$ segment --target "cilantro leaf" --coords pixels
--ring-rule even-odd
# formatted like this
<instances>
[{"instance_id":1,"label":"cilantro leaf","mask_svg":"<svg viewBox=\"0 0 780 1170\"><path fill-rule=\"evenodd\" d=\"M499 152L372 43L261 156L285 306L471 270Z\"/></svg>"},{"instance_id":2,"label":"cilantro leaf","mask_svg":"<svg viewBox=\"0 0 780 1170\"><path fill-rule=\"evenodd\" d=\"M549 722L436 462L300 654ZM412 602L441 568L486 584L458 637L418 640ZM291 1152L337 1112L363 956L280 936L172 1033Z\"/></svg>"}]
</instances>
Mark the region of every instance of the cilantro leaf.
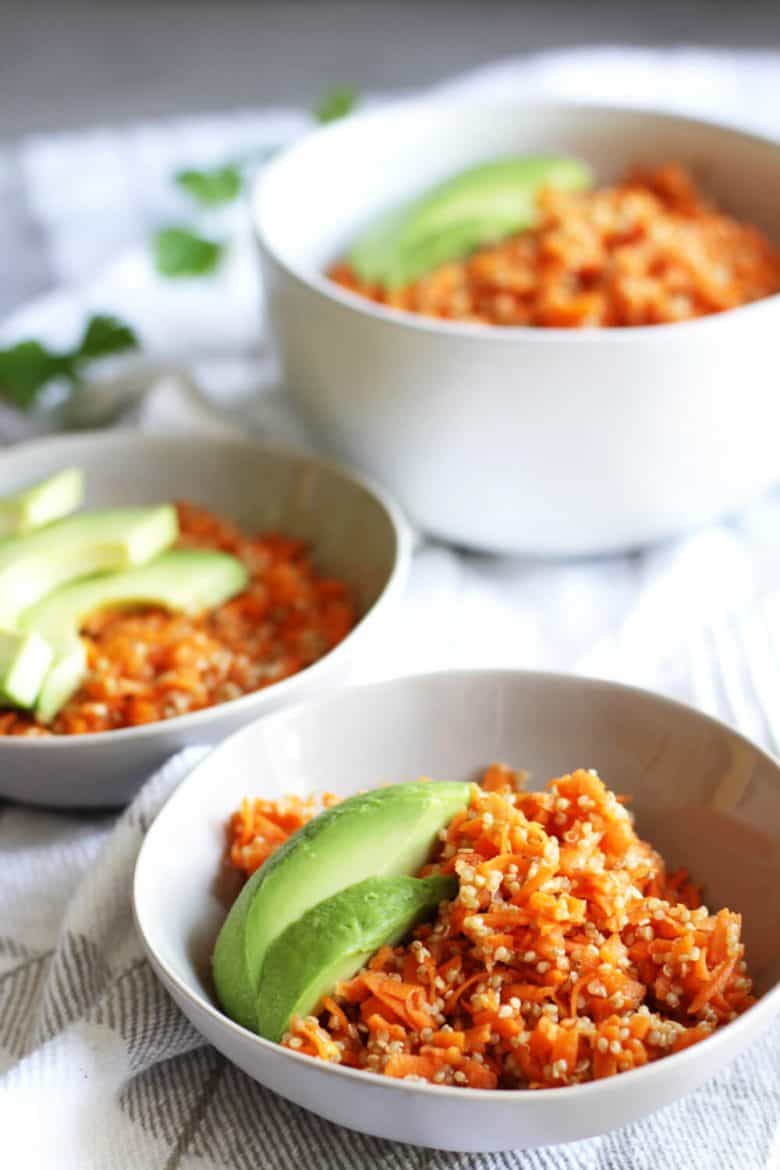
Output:
<instances>
[{"instance_id":1,"label":"cilantro leaf","mask_svg":"<svg viewBox=\"0 0 780 1170\"><path fill-rule=\"evenodd\" d=\"M199 236L187 228L174 226L158 230L153 239L154 255L156 266L161 275L172 278L204 275L213 271L220 261L224 248L224 244Z\"/></svg>"},{"instance_id":2,"label":"cilantro leaf","mask_svg":"<svg viewBox=\"0 0 780 1170\"><path fill-rule=\"evenodd\" d=\"M137 336L129 326L115 317L107 315L95 315L89 320L78 348L74 351L73 359L79 361L96 359L138 348L139 344Z\"/></svg>"},{"instance_id":3,"label":"cilantro leaf","mask_svg":"<svg viewBox=\"0 0 780 1170\"><path fill-rule=\"evenodd\" d=\"M215 206L235 200L241 192L242 184L242 176L239 167L235 165L226 165L210 170L189 169L178 172L175 176L176 183L199 203L205 206Z\"/></svg>"},{"instance_id":4,"label":"cilantro leaf","mask_svg":"<svg viewBox=\"0 0 780 1170\"><path fill-rule=\"evenodd\" d=\"M316 103L313 112L315 119L322 124L326 124L344 117L351 113L357 105L358 99L358 92L353 88L344 86L329 89L324 92Z\"/></svg>"},{"instance_id":5,"label":"cilantro leaf","mask_svg":"<svg viewBox=\"0 0 780 1170\"><path fill-rule=\"evenodd\" d=\"M80 342L74 349L61 352L50 350L35 339L24 340L6 349L0 349L0 396L20 409L28 410L34 407L42 390L53 380L59 378L66 379L74 389L79 381L81 366L95 359L137 348L138 340L131 328L113 316L95 315L88 322Z\"/></svg>"},{"instance_id":6,"label":"cilantro leaf","mask_svg":"<svg viewBox=\"0 0 780 1170\"><path fill-rule=\"evenodd\" d=\"M68 362L64 355L59 355L49 351L39 342L34 340L26 340L0 351L0 395L22 409L29 409L35 402L39 393L48 382L66 372Z\"/></svg>"}]
</instances>

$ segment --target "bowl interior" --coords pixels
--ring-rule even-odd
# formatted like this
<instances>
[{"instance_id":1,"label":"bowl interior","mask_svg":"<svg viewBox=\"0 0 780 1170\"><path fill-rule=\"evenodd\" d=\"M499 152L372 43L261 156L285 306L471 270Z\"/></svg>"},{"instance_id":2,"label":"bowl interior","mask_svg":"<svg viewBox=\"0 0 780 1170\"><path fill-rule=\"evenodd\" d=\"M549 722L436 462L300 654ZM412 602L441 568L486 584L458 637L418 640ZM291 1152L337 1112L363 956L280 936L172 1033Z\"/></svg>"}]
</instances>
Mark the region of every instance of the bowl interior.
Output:
<instances>
[{"instance_id":1,"label":"bowl interior","mask_svg":"<svg viewBox=\"0 0 780 1170\"><path fill-rule=\"evenodd\" d=\"M642 691L575 677L487 671L420 676L348 691L317 703L291 709L247 727L218 748L173 795L148 834L136 869L135 902L139 924L153 953L190 997L213 1004L208 959L232 891L220 870L226 820L245 794L272 796L330 790L346 796L362 788L429 775L441 779L469 779L493 759L530 769L532 786L579 766L596 767L609 786L631 796L639 831L659 849L671 865L685 864L705 887L705 900L711 909L725 905L742 912L749 967L762 994L780 980L780 768L772 759L725 727L692 710Z\"/></svg>"},{"instance_id":2,"label":"bowl interior","mask_svg":"<svg viewBox=\"0 0 780 1170\"><path fill-rule=\"evenodd\" d=\"M275 530L301 539L311 546L319 570L346 580L354 591L363 614L378 600L393 571L398 555L398 538L392 516L371 490L339 471L316 460L238 440L190 437L154 437L124 432L113 436L74 436L30 444L4 452L0 458L0 495L69 465L83 467L86 481L86 507L106 507L185 500L197 503L231 519L249 531Z\"/></svg>"},{"instance_id":3,"label":"bowl interior","mask_svg":"<svg viewBox=\"0 0 780 1170\"><path fill-rule=\"evenodd\" d=\"M775 144L719 125L646 111L576 105L481 104L432 99L401 103L390 108L358 116L317 132L283 154L266 169L255 190L255 218L265 245L287 266L309 278L344 251L364 226L383 212L470 165L514 153L565 153L584 158L593 168L599 182L612 182L634 165L653 166L676 160L686 166L709 195L732 214L755 224L780 241L780 151ZM311 189L317 190L317 214L311 214Z\"/></svg>"}]
</instances>

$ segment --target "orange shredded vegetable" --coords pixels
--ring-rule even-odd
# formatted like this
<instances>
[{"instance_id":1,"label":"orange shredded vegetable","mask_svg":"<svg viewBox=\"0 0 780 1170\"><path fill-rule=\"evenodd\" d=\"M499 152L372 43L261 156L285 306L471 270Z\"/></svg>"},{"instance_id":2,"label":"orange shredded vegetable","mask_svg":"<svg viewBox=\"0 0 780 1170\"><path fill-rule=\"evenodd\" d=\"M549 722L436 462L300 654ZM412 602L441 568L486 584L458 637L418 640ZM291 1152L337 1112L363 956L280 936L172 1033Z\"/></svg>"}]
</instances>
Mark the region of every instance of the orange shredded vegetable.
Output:
<instances>
[{"instance_id":1,"label":"orange shredded vegetable","mask_svg":"<svg viewBox=\"0 0 780 1170\"><path fill-rule=\"evenodd\" d=\"M537 223L530 229L479 249L464 259L445 263L413 282L392 291L363 281L346 260L333 266L327 275L340 286L393 309L444 319L501 326L578 327L625 327L673 323L720 312L780 292L780 252L757 227L743 223L712 206L698 191L690 174L677 164L670 164L647 171L632 172L618 185L580 192L546 189L539 194Z\"/></svg>"},{"instance_id":2,"label":"orange shredded vegetable","mask_svg":"<svg viewBox=\"0 0 780 1170\"><path fill-rule=\"evenodd\" d=\"M181 545L223 550L243 560L250 574L246 589L239 595L197 617L146 607L102 611L89 617L82 631L90 670L81 687L61 709L51 726L42 726L21 710L0 707L0 735L35 737L99 732L149 723L209 707L267 687L304 669L339 643L354 625L357 615L347 584L318 574L303 543L278 533L246 534L229 521L195 505L183 502L177 504Z\"/></svg>"},{"instance_id":3,"label":"orange shredded vegetable","mask_svg":"<svg viewBox=\"0 0 780 1170\"><path fill-rule=\"evenodd\" d=\"M453 872L460 882L457 896L403 945L381 948L355 977L335 988L312 1017L294 1018L282 1043L310 1056L398 1078L474 1088L549 1088L575 1084L624 1072L694 1044L750 1006L753 1000L740 937L741 916L725 908L710 914L685 870L667 874L662 858L636 834L623 800L607 789L595 772L581 770L551 781L543 791L522 792L520 777L507 768L493 764L473 791L470 805L444 830L431 863L421 872ZM245 802L230 824L231 859L245 874L262 862L284 837L336 798L317 801L290 797L280 801Z\"/></svg>"},{"instance_id":4,"label":"orange shredded vegetable","mask_svg":"<svg viewBox=\"0 0 780 1170\"><path fill-rule=\"evenodd\" d=\"M291 795L275 800L256 799L251 801L245 797L240 807L232 816L228 828L228 847L230 863L247 877L262 865L268 858L288 837L320 812L338 802L338 797L326 792L320 798L312 797L307 798Z\"/></svg>"}]
</instances>

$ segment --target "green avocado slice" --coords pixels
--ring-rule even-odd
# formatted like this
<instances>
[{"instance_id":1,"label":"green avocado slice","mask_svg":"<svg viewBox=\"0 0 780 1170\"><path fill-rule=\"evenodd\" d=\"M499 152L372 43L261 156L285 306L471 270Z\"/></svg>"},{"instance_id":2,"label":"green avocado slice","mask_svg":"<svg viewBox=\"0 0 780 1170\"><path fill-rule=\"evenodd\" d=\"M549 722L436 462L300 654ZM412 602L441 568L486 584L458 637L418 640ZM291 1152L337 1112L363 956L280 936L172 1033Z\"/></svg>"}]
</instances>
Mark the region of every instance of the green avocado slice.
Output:
<instances>
[{"instance_id":1,"label":"green avocado slice","mask_svg":"<svg viewBox=\"0 0 780 1170\"><path fill-rule=\"evenodd\" d=\"M349 263L362 280L393 289L417 279L444 263L464 257L476 248L530 227L535 220L537 195L544 186L575 191L586 187L593 181L589 168L580 160L551 156L525 156L501 159L473 167L438 185L402 209L392 211L371 228L355 243L348 256Z\"/></svg>"},{"instance_id":2,"label":"green avocado slice","mask_svg":"<svg viewBox=\"0 0 780 1170\"><path fill-rule=\"evenodd\" d=\"M34 704L44 677L52 661L53 651L43 637L36 633L25 633L14 631L0 630L0 704L29 708Z\"/></svg>"},{"instance_id":3,"label":"green avocado slice","mask_svg":"<svg viewBox=\"0 0 780 1170\"><path fill-rule=\"evenodd\" d=\"M84 488L83 474L79 468L66 468L47 478L13 494L0 498L0 537L25 534L59 519L76 510L82 503Z\"/></svg>"},{"instance_id":4,"label":"green avocado slice","mask_svg":"<svg viewBox=\"0 0 780 1170\"><path fill-rule=\"evenodd\" d=\"M245 588L248 578L246 567L236 558L224 553L195 549L174 549L144 565L120 573L103 575L78 581L54 592L23 613L19 621L20 630L39 634L52 648L53 662L44 679L36 702L36 717L42 722L49 722L81 682L86 671L86 650L79 635L80 627L89 615L103 608L143 604L161 605L169 609L195 615L208 608L216 607Z\"/></svg>"},{"instance_id":5,"label":"green avocado slice","mask_svg":"<svg viewBox=\"0 0 780 1170\"><path fill-rule=\"evenodd\" d=\"M142 508L122 508L74 514L23 536L10 537L0 542L0 627L14 628L21 613L68 581L94 573L121 570L143 563L161 552L176 540L178 533L177 513L172 505Z\"/></svg>"},{"instance_id":6,"label":"green avocado slice","mask_svg":"<svg viewBox=\"0 0 780 1170\"><path fill-rule=\"evenodd\" d=\"M440 902L454 897L458 888L457 878L436 875L423 879L411 877L369 878L346 888L316 905L285 929L269 947L262 970L257 998L256 1029L261 1036L279 1042L294 1015L303 1016L313 1011L320 999L339 983L355 974L380 946L397 944L421 919L434 913Z\"/></svg>"},{"instance_id":7,"label":"green avocado slice","mask_svg":"<svg viewBox=\"0 0 780 1170\"><path fill-rule=\"evenodd\" d=\"M385 787L351 797L311 820L293 835L249 879L231 909L217 939L213 960L213 974L218 998L226 1014L249 1029L256 1029L256 1001L264 960L271 944L286 928L322 900L369 877L390 877L415 874L430 856L437 834L470 799L471 786L466 783L424 781Z\"/></svg>"}]
</instances>

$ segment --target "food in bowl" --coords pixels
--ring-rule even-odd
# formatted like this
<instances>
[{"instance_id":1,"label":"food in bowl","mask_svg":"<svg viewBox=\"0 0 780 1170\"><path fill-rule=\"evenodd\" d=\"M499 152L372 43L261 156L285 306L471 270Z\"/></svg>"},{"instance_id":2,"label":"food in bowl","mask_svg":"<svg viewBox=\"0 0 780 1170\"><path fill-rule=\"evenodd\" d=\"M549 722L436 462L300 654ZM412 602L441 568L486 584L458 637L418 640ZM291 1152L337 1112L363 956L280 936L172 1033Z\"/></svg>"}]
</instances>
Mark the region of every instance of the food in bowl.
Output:
<instances>
[{"instance_id":1,"label":"food in bowl","mask_svg":"<svg viewBox=\"0 0 780 1170\"><path fill-rule=\"evenodd\" d=\"M549 188L559 190L582 190L592 181L589 169L580 160L551 156L512 157L478 165L440 184L408 206L385 216L354 245L349 254L349 263L361 280L392 289L401 287L435 269L439 264L466 256L477 247L530 227L536 218L536 201L541 191Z\"/></svg>"},{"instance_id":2,"label":"food in bowl","mask_svg":"<svg viewBox=\"0 0 780 1170\"><path fill-rule=\"evenodd\" d=\"M780 245L780 144L734 128L653 110L518 100L476 100L472 97L409 102L362 114L305 138L272 161L255 184L253 203L270 321L287 391L319 442L340 457L371 472L396 494L417 526L436 537L483 551L543 555L587 555L632 549L737 512L778 480L776 436L780 422L780 401L773 391L773 338L780 319L780 294L682 323L634 328L502 328L387 308L328 279L327 270L384 211L485 159L544 153L588 160L600 185L617 183L636 163L650 170L676 159L723 210ZM312 216L310 192L316 188L319 214ZM300 320L305 319L307 344L300 346ZM577 474L585 459L589 474Z\"/></svg>"},{"instance_id":3,"label":"food in bowl","mask_svg":"<svg viewBox=\"0 0 780 1170\"><path fill-rule=\"evenodd\" d=\"M373 230L355 245L345 261L330 268L329 275L339 285L388 307L442 319L505 326L572 327L620 327L665 324L706 316L762 299L780 291L780 253L759 229L720 211L701 194L685 167L673 164L647 169L632 168L619 184L584 190L585 167L568 160L569 171L537 168L535 185L503 191L497 183L493 190L498 213L475 220L459 186L470 176L481 175L480 197L490 207L490 167L475 168ZM514 160L515 168L536 163L540 160ZM514 219L504 210L507 203L517 211Z\"/></svg>"},{"instance_id":4,"label":"food in bowl","mask_svg":"<svg viewBox=\"0 0 780 1170\"><path fill-rule=\"evenodd\" d=\"M711 915L685 869L668 872L660 855L636 834L623 798L610 791L592 769L552 779L540 792L523 791L523 775L493 764L476 785L417 782L359 794L340 803L333 797L245 801L231 819L228 834L228 865L247 879L220 932L214 956L215 983L221 1004L238 1021L290 1049L326 1061L406 1080L484 1089L551 1088L575 1085L625 1072L695 1044L754 1003L740 939L741 916L724 908Z\"/></svg>"},{"instance_id":5,"label":"food in bowl","mask_svg":"<svg viewBox=\"0 0 780 1170\"><path fill-rule=\"evenodd\" d=\"M80 468L69 467L27 487L0 498L0 538L22 535L59 519L77 509L83 501L84 489L84 478Z\"/></svg>"},{"instance_id":6,"label":"food in bowl","mask_svg":"<svg viewBox=\"0 0 780 1170\"><path fill-rule=\"evenodd\" d=\"M349 632L357 617L346 585L316 573L302 542L274 532L248 536L228 520L188 503L63 514L54 522L30 527L31 501L52 499L52 482L65 485L72 508L81 501L71 476L53 478L19 495L25 506L6 507L5 515L18 518L16 533L0 545L0 735L32 737L79 734L142 725L199 710L254 692L298 672L324 655ZM50 520L53 505L37 511Z\"/></svg>"}]
</instances>

